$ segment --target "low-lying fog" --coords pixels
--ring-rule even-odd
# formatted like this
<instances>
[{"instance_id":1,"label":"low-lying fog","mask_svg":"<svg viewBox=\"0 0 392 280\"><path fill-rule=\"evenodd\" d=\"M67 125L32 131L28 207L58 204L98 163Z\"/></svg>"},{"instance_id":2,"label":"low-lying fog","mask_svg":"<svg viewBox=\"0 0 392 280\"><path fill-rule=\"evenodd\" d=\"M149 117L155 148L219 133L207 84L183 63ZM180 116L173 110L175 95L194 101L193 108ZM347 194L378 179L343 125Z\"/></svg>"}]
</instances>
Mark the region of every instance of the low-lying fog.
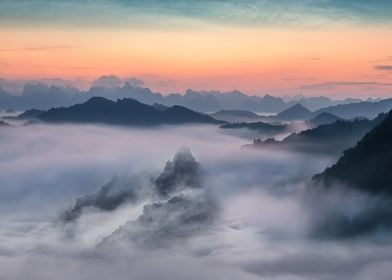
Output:
<instances>
[{"instance_id":1,"label":"low-lying fog","mask_svg":"<svg viewBox=\"0 0 392 280\"><path fill-rule=\"evenodd\" d=\"M141 129L88 125L31 125L0 128L0 141L2 149L0 156L0 279L40 279L268 279L390 279L392 256L391 246L387 242L378 243L372 238L363 238L352 241L327 241L309 237L314 219L313 211L302 194L311 177L333 163L337 159L306 154L246 149L240 147L248 142L240 137L225 134L216 126L169 127ZM68 222L61 218L63 213L74 206L77 199L100 191L114 176L122 185L137 181L139 195L137 200L124 203L107 211L86 207L75 220ZM180 157L173 158L181 147L188 147L200 166L200 185L181 188L173 197L151 194L160 174L171 173L170 162L165 169L166 162ZM196 219L193 212L201 211Z\"/></svg>"}]
</instances>

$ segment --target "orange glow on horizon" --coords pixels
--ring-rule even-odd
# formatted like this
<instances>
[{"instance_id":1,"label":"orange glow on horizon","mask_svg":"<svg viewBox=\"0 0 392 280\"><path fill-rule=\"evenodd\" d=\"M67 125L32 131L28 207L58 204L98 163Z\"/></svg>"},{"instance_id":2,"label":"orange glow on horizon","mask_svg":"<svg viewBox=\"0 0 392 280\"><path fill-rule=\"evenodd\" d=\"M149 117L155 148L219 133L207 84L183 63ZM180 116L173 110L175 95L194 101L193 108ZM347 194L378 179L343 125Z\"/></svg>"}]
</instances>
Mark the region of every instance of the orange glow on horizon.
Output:
<instances>
[{"instance_id":1,"label":"orange glow on horizon","mask_svg":"<svg viewBox=\"0 0 392 280\"><path fill-rule=\"evenodd\" d=\"M389 55L392 48L392 30L353 29L293 30L288 31L269 28L220 28L216 27L209 30L150 30L146 31L134 30L78 30L30 30L26 29L0 30L0 36L7 39L0 49L0 76L12 79L24 79L50 77L73 79L77 78L92 79L103 74L113 74L124 77L133 76L156 80L173 80L177 83L169 88L156 86L154 90L165 91L181 91L188 88L220 89L224 90L236 88L258 93L264 90L282 90L294 88L306 83L317 83L323 81L343 80L360 81L366 77L370 80L382 79L377 75L383 74L374 70L370 62ZM390 81L390 75L384 78Z\"/></svg>"}]
</instances>

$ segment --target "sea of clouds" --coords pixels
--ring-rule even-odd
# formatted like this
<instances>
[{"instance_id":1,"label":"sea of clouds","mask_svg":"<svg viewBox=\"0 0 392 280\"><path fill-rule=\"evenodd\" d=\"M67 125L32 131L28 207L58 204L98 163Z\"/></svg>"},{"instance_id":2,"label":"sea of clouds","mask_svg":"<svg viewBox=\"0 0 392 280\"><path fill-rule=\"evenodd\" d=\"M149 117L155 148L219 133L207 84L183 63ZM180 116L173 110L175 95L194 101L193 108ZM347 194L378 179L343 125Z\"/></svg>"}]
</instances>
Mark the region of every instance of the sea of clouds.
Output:
<instances>
[{"instance_id":1,"label":"sea of clouds","mask_svg":"<svg viewBox=\"0 0 392 280\"><path fill-rule=\"evenodd\" d=\"M323 279L390 279L392 256L388 234L381 234L350 240L320 239L311 235L313 228L323 209L341 207L354 213L370 200L364 195L337 191L323 195L306 195L311 177L335 161L336 157L241 148L247 141L242 138L222 133L216 126L166 126L146 129L89 125L19 125L0 129L1 154L0 159L0 279L61 279ZM116 178L116 191L137 188L137 199L126 200L110 210L85 207L73 221L64 221L63 214L74 206L78 199L101 192L103 186L110 184ZM157 178L170 178L179 150L183 152L185 146L189 148L197 164L197 184L178 175L172 192L159 196Z\"/></svg>"}]
</instances>

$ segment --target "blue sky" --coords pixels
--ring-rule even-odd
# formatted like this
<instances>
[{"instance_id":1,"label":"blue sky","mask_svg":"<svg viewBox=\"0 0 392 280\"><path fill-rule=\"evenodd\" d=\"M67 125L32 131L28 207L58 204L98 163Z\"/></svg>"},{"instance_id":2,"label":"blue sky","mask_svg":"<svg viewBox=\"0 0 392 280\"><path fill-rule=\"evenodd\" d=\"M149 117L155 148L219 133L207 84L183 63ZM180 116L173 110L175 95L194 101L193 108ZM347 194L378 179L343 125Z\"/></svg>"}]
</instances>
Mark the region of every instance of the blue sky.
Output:
<instances>
[{"instance_id":1,"label":"blue sky","mask_svg":"<svg viewBox=\"0 0 392 280\"><path fill-rule=\"evenodd\" d=\"M130 0L116 0L112 1L104 0L67 0L63 1L45 0L2 0L0 4L0 24L9 26L31 24L80 25L104 27L108 25L121 26L147 26L164 27L186 26L199 22L205 22L219 24L256 26L265 25L273 25L316 26L339 23L346 24L370 24L389 25L392 20L392 1L384 0L284 0L277 1L271 0L245 0L241 1L231 0L201 0L197 1L185 0L146 0L142 1Z\"/></svg>"}]
</instances>

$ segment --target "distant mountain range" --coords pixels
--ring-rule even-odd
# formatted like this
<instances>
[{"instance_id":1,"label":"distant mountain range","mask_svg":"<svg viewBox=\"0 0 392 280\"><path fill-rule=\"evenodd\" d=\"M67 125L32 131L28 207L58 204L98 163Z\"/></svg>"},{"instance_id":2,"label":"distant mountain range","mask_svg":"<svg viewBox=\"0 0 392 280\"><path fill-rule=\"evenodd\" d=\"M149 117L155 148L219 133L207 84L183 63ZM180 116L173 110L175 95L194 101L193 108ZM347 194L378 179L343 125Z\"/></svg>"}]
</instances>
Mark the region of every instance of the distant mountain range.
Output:
<instances>
[{"instance_id":1,"label":"distant mountain range","mask_svg":"<svg viewBox=\"0 0 392 280\"><path fill-rule=\"evenodd\" d=\"M243 122L245 123L233 123L221 125L220 128L225 129L248 128L247 129L264 131L279 132L283 132L287 129L288 125L282 124L275 124L260 122L247 123Z\"/></svg>"},{"instance_id":2,"label":"distant mountain range","mask_svg":"<svg viewBox=\"0 0 392 280\"><path fill-rule=\"evenodd\" d=\"M44 110L33 109L27 110L26 111L16 116L6 116L2 118L8 119L25 120L29 120L38 118L39 116L40 115L45 112Z\"/></svg>"},{"instance_id":3,"label":"distant mountain range","mask_svg":"<svg viewBox=\"0 0 392 280\"><path fill-rule=\"evenodd\" d=\"M251 111L241 110L220 110L220 111L210 114L209 115L215 119L230 122L245 122L254 121L261 118L260 117L260 116L255 113Z\"/></svg>"},{"instance_id":4,"label":"distant mountain range","mask_svg":"<svg viewBox=\"0 0 392 280\"><path fill-rule=\"evenodd\" d=\"M385 114L380 114L378 117L372 120L364 119L358 119L351 121L347 121L339 120L332 123L318 126L314 128L302 131L298 133L293 133L281 141L277 141L273 139L268 139L264 141L260 141L256 139L251 147L268 148L285 149L294 151L318 153L339 154L344 150L351 147L368 132L385 118Z\"/></svg>"},{"instance_id":5,"label":"distant mountain range","mask_svg":"<svg viewBox=\"0 0 392 280\"><path fill-rule=\"evenodd\" d=\"M339 120L344 120L330 113L327 112L323 112L321 113L315 117L307 121L307 124L316 127L320 125L330 124Z\"/></svg>"},{"instance_id":6,"label":"distant mountain range","mask_svg":"<svg viewBox=\"0 0 392 280\"><path fill-rule=\"evenodd\" d=\"M333 106L326 107L313 112L313 114L317 115L321 113L326 112L345 119L350 119L358 117L374 118L381 113L385 113L389 112L392 108L392 98L386 99L374 102L365 101L348 104L341 104Z\"/></svg>"},{"instance_id":7,"label":"distant mountain range","mask_svg":"<svg viewBox=\"0 0 392 280\"><path fill-rule=\"evenodd\" d=\"M273 116L263 117L266 120L288 121L301 120L306 120L311 121L312 118L317 122L322 122L321 118L328 122L333 118L344 119L350 119L363 118L372 119L376 117L381 113L389 112L392 108L392 98L373 102L365 101L347 104L343 104L326 107L315 111L311 111L299 103L293 105L287 109Z\"/></svg>"},{"instance_id":8,"label":"distant mountain range","mask_svg":"<svg viewBox=\"0 0 392 280\"><path fill-rule=\"evenodd\" d=\"M238 91L233 91L224 93L217 91L196 91L189 89L183 94L175 93L167 95L152 92L149 88L145 88L125 83L125 85L115 87L93 86L89 90L85 91L69 87L64 87L48 86L44 84L26 84L21 94L17 95L8 93L0 88L0 109L6 109L11 108L17 110L25 110L33 108L46 110L54 107L69 106L87 101L89 98L97 96L106 98L114 101L123 98L132 98L149 105L156 103L168 106L178 105L187 107L193 110L204 112L215 112L221 110L245 110L257 112L262 112L277 113L289 108L291 106L298 103L312 111L331 106L360 102L363 100L357 99L333 100L327 97L299 97L294 100L285 101L284 98L267 95L263 96L250 96Z\"/></svg>"},{"instance_id":9,"label":"distant mountain range","mask_svg":"<svg viewBox=\"0 0 392 280\"><path fill-rule=\"evenodd\" d=\"M385 113L392 109L392 98L374 102L364 101L362 102L332 106L321 109L320 110L312 111L299 103L295 103L288 108L276 114L268 115L269 116L258 115L251 111L235 110L222 110L209 115L219 119L231 122L254 122L258 120L265 122L276 122L305 121L312 126L315 126L323 124L328 124L338 120L363 118L372 119L381 113Z\"/></svg>"},{"instance_id":10,"label":"distant mountain range","mask_svg":"<svg viewBox=\"0 0 392 280\"><path fill-rule=\"evenodd\" d=\"M165 108L147 105L133 99L120 99L116 101L112 101L101 97L93 97L84 103L75 105L68 107L54 108L47 111L40 112L31 110L24 113L24 116L29 115L42 121L56 123L96 123L120 125L129 125L144 126L149 125L172 124L198 123L207 124L216 124L223 123L206 115L193 111L181 106L174 106ZM23 117L22 113L18 118Z\"/></svg>"},{"instance_id":11,"label":"distant mountain range","mask_svg":"<svg viewBox=\"0 0 392 280\"><path fill-rule=\"evenodd\" d=\"M259 137L266 138L271 137L275 137L282 134L287 134L293 131L290 125L286 124L275 123L255 122L247 123L234 123L224 124L220 126L221 129L230 130L246 129L250 131L254 132L254 134L246 134L248 137L253 136L249 138Z\"/></svg>"},{"instance_id":12,"label":"distant mountain range","mask_svg":"<svg viewBox=\"0 0 392 280\"><path fill-rule=\"evenodd\" d=\"M310 110L299 103L298 103L279 113L275 116L274 115L274 119L284 121L305 120L310 118L314 115L313 114Z\"/></svg>"}]
</instances>

